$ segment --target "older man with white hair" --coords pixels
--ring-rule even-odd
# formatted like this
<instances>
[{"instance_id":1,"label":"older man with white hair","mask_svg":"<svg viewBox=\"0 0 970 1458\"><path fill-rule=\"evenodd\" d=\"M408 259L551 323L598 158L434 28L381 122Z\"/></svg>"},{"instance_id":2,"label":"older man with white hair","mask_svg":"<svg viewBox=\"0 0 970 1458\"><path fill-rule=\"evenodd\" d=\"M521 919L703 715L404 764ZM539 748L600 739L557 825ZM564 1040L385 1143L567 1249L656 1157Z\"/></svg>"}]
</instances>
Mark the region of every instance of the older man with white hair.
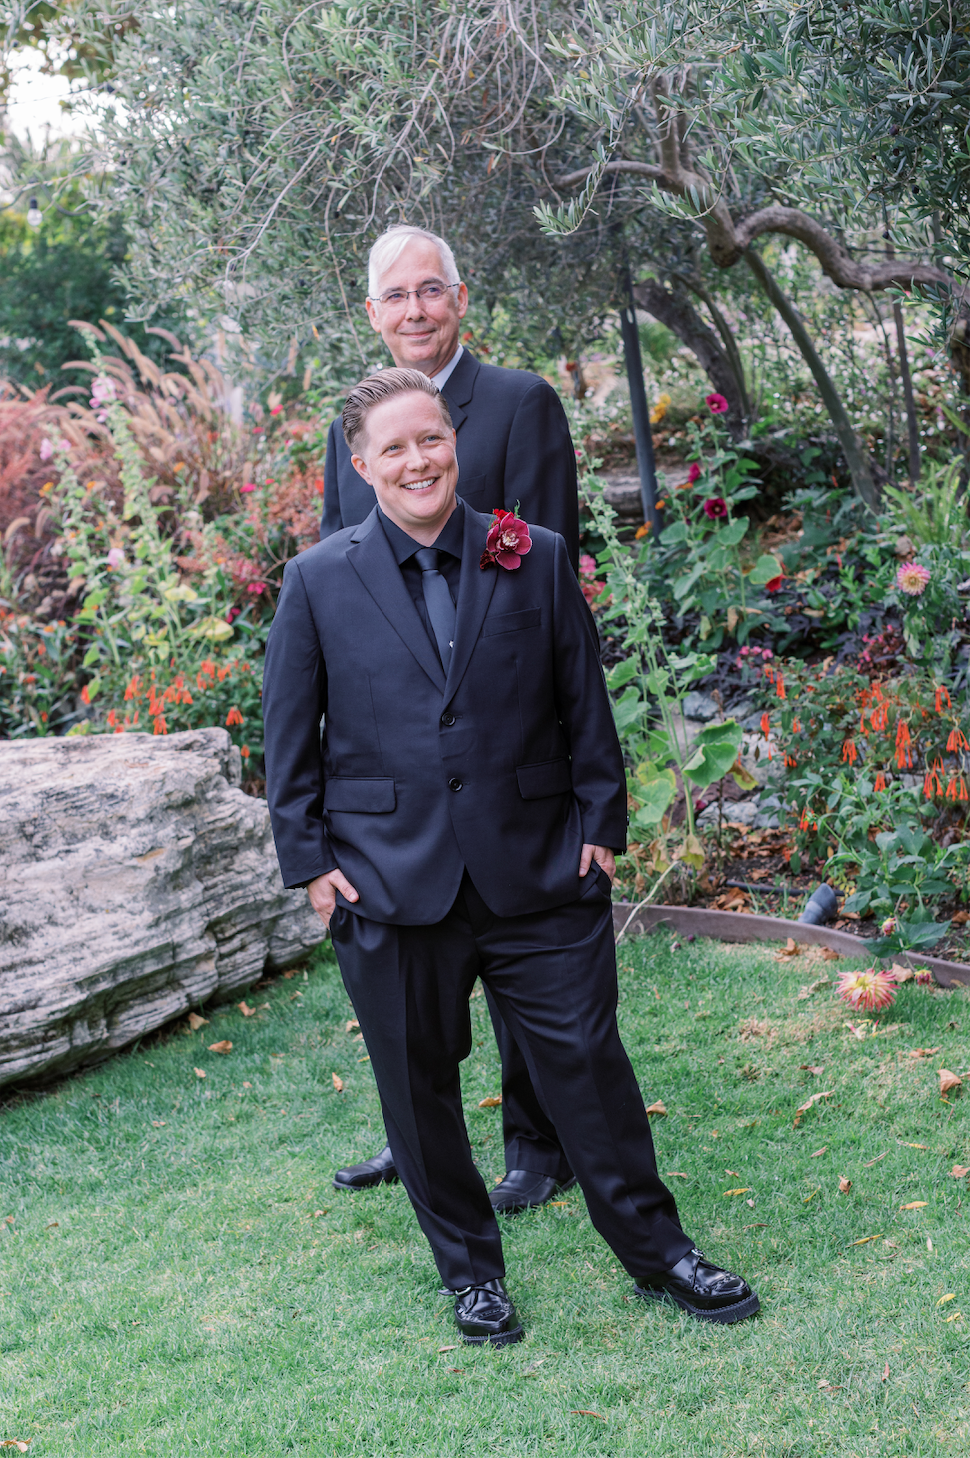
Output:
<instances>
[{"instance_id":1,"label":"older man with white hair","mask_svg":"<svg viewBox=\"0 0 970 1458\"><path fill-rule=\"evenodd\" d=\"M430 378L446 398L456 433L460 476L457 494L476 510L488 512L499 506L514 510L517 503L524 519L562 534L575 571L579 555L576 457L559 394L540 375L483 364L460 343L460 323L468 308L468 293L447 242L424 229L404 224L392 227L377 240L370 252L366 308L373 329L380 333L397 367L416 369ZM376 503L373 490L354 469L338 418L331 425L328 440L321 539L364 520Z\"/></svg>"},{"instance_id":2,"label":"older man with white hair","mask_svg":"<svg viewBox=\"0 0 970 1458\"><path fill-rule=\"evenodd\" d=\"M579 543L576 457L561 399L548 382L533 373L485 365L461 345L459 334L469 300L451 249L442 238L422 228L401 223L388 229L370 249L367 308L372 328L381 335L397 367L415 369L431 379L445 397L455 431L459 476L457 493L472 509L489 514L496 506L516 511L528 522L561 534L574 570L578 567ZM486 988L493 1025L502 1058L503 1126L507 1174L489 1197L497 1211L507 1214L543 1204L575 1180L555 1129L535 1093L525 1060ZM375 507L375 490L354 467L339 418L331 425L327 445L322 539L363 522ZM389 1147L372 1158L336 1171L334 1187L352 1192L398 1178Z\"/></svg>"}]
</instances>

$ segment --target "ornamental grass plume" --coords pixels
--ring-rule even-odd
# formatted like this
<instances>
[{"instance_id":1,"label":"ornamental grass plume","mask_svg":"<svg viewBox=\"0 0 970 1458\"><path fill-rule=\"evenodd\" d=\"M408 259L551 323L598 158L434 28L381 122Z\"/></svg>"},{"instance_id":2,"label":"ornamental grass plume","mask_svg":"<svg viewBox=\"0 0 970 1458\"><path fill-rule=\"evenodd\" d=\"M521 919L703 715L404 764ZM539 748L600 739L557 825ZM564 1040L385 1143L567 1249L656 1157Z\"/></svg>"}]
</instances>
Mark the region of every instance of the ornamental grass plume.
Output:
<instances>
[{"instance_id":1,"label":"ornamental grass plume","mask_svg":"<svg viewBox=\"0 0 970 1458\"><path fill-rule=\"evenodd\" d=\"M895 1002L896 993L893 974L873 967L862 971L842 973L839 978L838 996L855 1010L880 1011Z\"/></svg>"},{"instance_id":2,"label":"ornamental grass plume","mask_svg":"<svg viewBox=\"0 0 970 1458\"><path fill-rule=\"evenodd\" d=\"M898 589L910 596L921 596L930 580L931 575L928 569L920 564L913 562L905 562L899 568L896 575L896 585Z\"/></svg>"}]
</instances>

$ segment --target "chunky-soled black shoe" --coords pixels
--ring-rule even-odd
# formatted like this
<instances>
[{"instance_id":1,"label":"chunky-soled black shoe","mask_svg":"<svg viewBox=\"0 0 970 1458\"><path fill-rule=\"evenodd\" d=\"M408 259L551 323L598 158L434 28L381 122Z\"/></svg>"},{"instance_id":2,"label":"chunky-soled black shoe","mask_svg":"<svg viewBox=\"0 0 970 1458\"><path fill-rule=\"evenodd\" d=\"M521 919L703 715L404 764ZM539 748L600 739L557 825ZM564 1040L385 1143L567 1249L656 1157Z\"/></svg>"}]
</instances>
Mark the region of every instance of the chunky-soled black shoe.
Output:
<instances>
[{"instance_id":1,"label":"chunky-soled black shoe","mask_svg":"<svg viewBox=\"0 0 970 1458\"><path fill-rule=\"evenodd\" d=\"M569 1189L577 1183L575 1175L561 1182L549 1177L526 1170L512 1170L507 1173L500 1183L489 1192L489 1199L496 1213L511 1214L529 1208L536 1208L548 1202L557 1192Z\"/></svg>"},{"instance_id":2,"label":"chunky-soled black shoe","mask_svg":"<svg viewBox=\"0 0 970 1458\"><path fill-rule=\"evenodd\" d=\"M455 1319L465 1344L502 1346L520 1341L524 1335L524 1330L518 1319L514 1305L506 1292L501 1277L455 1292Z\"/></svg>"},{"instance_id":3,"label":"chunky-soled black shoe","mask_svg":"<svg viewBox=\"0 0 970 1458\"><path fill-rule=\"evenodd\" d=\"M638 1296L659 1299L669 1298L697 1319L729 1324L753 1315L761 1308L759 1298L741 1277L714 1266L695 1247L668 1271L639 1280L634 1287Z\"/></svg>"},{"instance_id":4,"label":"chunky-soled black shoe","mask_svg":"<svg viewBox=\"0 0 970 1458\"><path fill-rule=\"evenodd\" d=\"M374 1187L386 1183L395 1183L398 1178L389 1146L385 1146L374 1158L363 1163L339 1169L333 1177L334 1189L353 1191Z\"/></svg>"}]
</instances>

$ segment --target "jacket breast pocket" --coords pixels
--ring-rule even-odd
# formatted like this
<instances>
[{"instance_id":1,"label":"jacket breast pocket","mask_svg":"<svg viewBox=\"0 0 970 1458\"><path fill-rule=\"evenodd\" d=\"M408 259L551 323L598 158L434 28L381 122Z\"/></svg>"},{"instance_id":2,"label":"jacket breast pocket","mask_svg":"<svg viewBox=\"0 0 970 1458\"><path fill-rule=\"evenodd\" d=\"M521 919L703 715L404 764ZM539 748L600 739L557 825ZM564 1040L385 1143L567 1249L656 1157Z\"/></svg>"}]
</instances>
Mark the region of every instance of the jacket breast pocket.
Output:
<instances>
[{"instance_id":1,"label":"jacket breast pocket","mask_svg":"<svg viewBox=\"0 0 970 1458\"><path fill-rule=\"evenodd\" d=\"M486 618L482 628L483 637L541 626L541 608L535 607L520 610L512 613L500 614Z\"/></svg>"},{"instance_id":2,"label":"jacket breast pocket","mask_svg":"<svg viewBox=\"0 0 970 1458\"><path fill-rule=\"evenodd\" d=\"M572 786L569 759L560 758L553 760L529 765L517 766L516 773L519 790L523 799L528 800L555 796L571 792Z\"/></svg>"},{"instance_id":3,"label":"jacket breast pocket","mask_svg":"<svg viewBox=\"0 0 970 1458\"><path fill-rule=\"evenodd\" d=\"M374 814L394 812L396 805L396 791L394 778L360 777L334 777L326 779L324 795L324 807L326 811Z\"/></svg>"}]
</instances>

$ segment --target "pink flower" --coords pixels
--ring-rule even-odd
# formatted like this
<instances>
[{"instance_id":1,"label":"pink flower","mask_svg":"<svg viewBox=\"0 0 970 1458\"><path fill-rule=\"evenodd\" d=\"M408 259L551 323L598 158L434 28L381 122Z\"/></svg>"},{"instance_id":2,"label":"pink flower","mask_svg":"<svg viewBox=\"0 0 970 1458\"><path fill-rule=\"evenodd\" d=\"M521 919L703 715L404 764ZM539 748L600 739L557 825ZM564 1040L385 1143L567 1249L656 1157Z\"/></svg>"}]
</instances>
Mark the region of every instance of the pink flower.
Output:
<instances>
[{"instance_id":1,"label":"pink flower","mask_svg":"<svg viewBox=\"0 0 970 1458\"><path fill-rule=\"evenodd\" d=\"M588 604L592 605L602 592L605 585L602 581L584 580L581 583L581 589Z\"/></svg>"},{"instance_id":2,"label":"pink flower","mask_svg":"<svg viewBox=\"0 0 970 1458\"><path fill-rule=\"evenodd\" d=\"M586 577L591 578L595 576L596 568L596 564L594 558L588 554L581 554L579 561L579 573L581 578Z\"/></svg>"},{"instance_id":3,"label":"pink flower","mask_svg":"<svg viewBox=\"0 0 970 1458\"><path fill-rule=\"evenodd\" d=\"M721 414L726 413L729 409L729 403L723 395L718 393L713 393L705 397L705 402L712 414Z\"/></svg>"},{"instance_id":4,"label":"pink flower","mask_svg":"<svg viewBox=\"0 0 970 1458\"><path fill-rule=\"evenodd\" d=\"M54 453L54 447L52 443L48 438L44 438L39 448L39 456L41 461L45 462L51 459Z\"/></svg>"},{"instance_id":5,"label":"pink flower","mask_svg":"<svg viewBox=\"0 0 970 1458\"><path fill-rule=\"evenodd\" d=\"M510 571L519 568L523 556L531 550L532 544L526 523L507 510L496 508L493 512L493 522L486 537L486 547L480 562L480 569L485 570L489 565L497 564Z\"/></svg>"},{"instance_id":6,"label":"pink flower","mask_svg":"<svg viewBox=\"0 0 970 1458\"><path fill-rule=\"evenodd\" d=\"M696 482L699 478L701 474L701 467L696 461L690 465L688 473L688 481L692 483Z\"/></svg>"},{"instance_id":7,"label":"pink flower","mask_svg":"<svg viewBox=\"0 0 970 1458\"><path fill-rule=\"evenodd\" d=\"M727 517L728 513L727 505L724 499L719 497L713 497L707 499L703 504L703 509L707 516L712 520L719 520Z\"/></svg>"},{"instance_id":8,"label":"pink flower","mask_svg":"<svg viewBox=\"0 0 970 1458\"><path fill-rule=\"evenodd\" d=\"M282 412L284 407L280 404L271 408L270 412L271 416L276 416Z\"/></svg>"},{"instance_id":9,"label":"pink flower","mask_svg":"<svg viewBox=\"0 0 970 1458\"><path fill-rule=\"evenodd\" d=\"M247 585L247 591L253 594L257 594L262 593L265 589L265 583L261 582L252 582Z\"/></svg>"},{"instance_id":10,"label":"pink flower","mask_svg":"<svg viewBox=\"0 0 970 1458\"><path fill-rule=\"evenodd\" d=\"M896 930L897 923L895 917L889 916L881 924L880 931L883 936L891 936Z\"/></svg>"},{"instance_id":11,"label":"pink flower","mask_svg":"<svg viewBox=\"0 0 970 1458\"><path fill-rule=\"evenodd\" d=\"M241 493L250 493L257 490L257 485L254 483L248 482L250 483L244 483L240 488Z\"/></svg>"},{"instance_id":12,"label":"pink flower","mask_svg":"<svg viewBox=\"0 0 970 1458\"><path fill-rule=\"evenodd\" d=\"M880 970L874 966L864 971L848 972L840 975L838 987L838 997L855 1009L879 1011L893 1003L896 996L894 974Z\"/></svg>"},{"instance_id":13,"label":"pink flower","mask_svg":"<svg viewBox=\"0 0 970 1458\"><path fill-rule=\"evenodd\" d=\"M925 968L915 970L915 981L920 985L933 985L935 980L931 971Z\"/></svg>"},{"instance_id":14,"label":"pink flower","mask_svg":"<svg viewBox=\"0 0 970 1458\"><path fill-rule=\"evenodd\" d=\"M123 549L119 547L112 547L107 554L107 566L112 570L124 564L125 560L125 555Z\"/></svg>"},{"instance_id":15,"label":"pink flower","mask_svg":"<svg viewBox=\"0 0 970 1458\"><path fill-rule=\"evenodd\" d=\"M917 563L911 561L900 565L896 575L896 585L902 592L914 597L922 594L930 580L931 575L927 568Z\"/></svg>"}]
</instances>

